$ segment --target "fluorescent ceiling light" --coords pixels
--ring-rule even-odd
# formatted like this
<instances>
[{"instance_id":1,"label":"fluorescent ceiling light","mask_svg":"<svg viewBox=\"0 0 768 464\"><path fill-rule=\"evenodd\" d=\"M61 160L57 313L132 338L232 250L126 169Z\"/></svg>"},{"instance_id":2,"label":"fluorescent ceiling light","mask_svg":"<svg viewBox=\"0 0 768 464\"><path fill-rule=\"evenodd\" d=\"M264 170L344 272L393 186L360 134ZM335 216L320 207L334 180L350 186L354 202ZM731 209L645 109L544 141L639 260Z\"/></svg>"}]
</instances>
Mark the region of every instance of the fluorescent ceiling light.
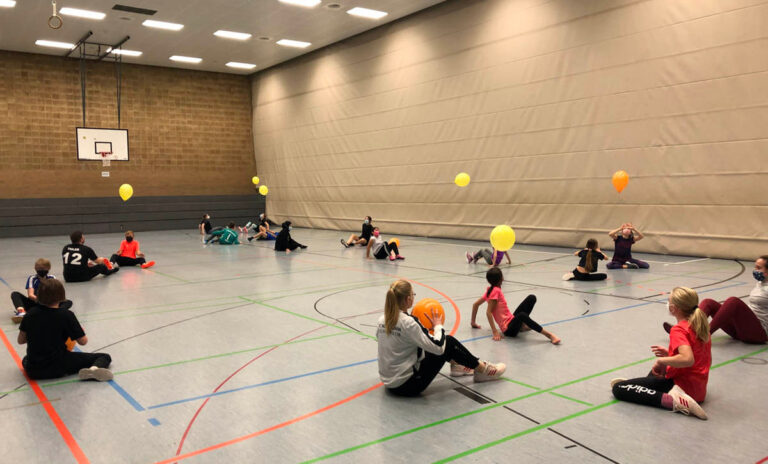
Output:
<instances>
[{"instance_id":1,"label":"fluorescent ceiling light","mask_svg":"<svg viewBox=\"0 0 768 464\"><path fill-rule=\"evenodd\" d=\"M39 46L67 49L74 49L75 45L74 44L54 41L44 40L36 40L35 44Z\"/></svg>"},{"instance_id":2,"label":"fluorescent ceiling light","mask_svg":"<svg viewBox=\"0 0 768 464\"><path fill-rule=\"evenodd\" d=\"M372 19L379 19L389 14L386 12L364 8L359 7L355 7L347 11L348 14L361 17Z\"/></svg>"},{"instance_id":3,"label":"fluorescent ceiling light","mask_svg":"<svg viewBox=\"0 0 768 464\"><path fill-rule=\"evenodd\" d=\"M287 39L282 39L276 42L279 45L290 47L301 48L305 48L311 45L311 43L307 42L293 40Z\"/></svg>"},{"instance_id":4,"label":"fluorescent ceiling light","mask_svg":"<svg viewBox=\"0 0 768 464\"><path fill-rule=\"evenodd\" d=\"M108 49L108 53L111 53L121 55L137 57L137 56L141 56L143 52L139 51L123 49L110 49L112 48Z\"/></svg>"},{"instance_id":5,"label":"fluorescent ceiling light","mask_svg":"<svg viewBox=\"0 0 768 464\"><path fill-rule=\"evenodd\" d=\"M192 63L196 64L201 62L203 60L200 58L194 57L180 56L174 55L169 58L170 60L180 62Z\"/></svg>"},{"instance_id":6,"label":"fluorescent ceiling light","mask_svg":"<svg viewBox=\"0 0 768 464\"><path fill-rule=\"evenodd\" d=\"M248 33L244 33L228 31L224 30L219 30L214 33L214 35L219 37L232 39L239 40L245 40L250 39L252 35Z\"/></svg>"},{"instance_id":7,"label":"fluorescent ceiling light","mask_svg":"<svg viewBox=\"0 0 768 464\"><path fill-rule=\"evenodd\" d=\"M225 64L227 65L226 66L234 68L243 69L253 69L257 67L257 65L248 63L233 62L229 62Z\"/></svg>"},{"instance_id":8,"label":"fluorescent ceiling light","mask_svg":"<svg viewBox=\"0 0 768 464\"><path fill-rule=\"evenodd\" d=\"M74 8L64 7L59 10L59 14L60 13L64 15L73 16L83 18L100 20L105 18L106 14L104 13L86 10L78 9Z\"/></svg>"},{"instance_id":9,"label":"fluorescent ceiling light","mask_svg":"<svg viewBox=\"0 0 768 464\"><path fill-rule=\"evenodd\" d=\"M181 30L185 25L179 24L159 21L151 20L145 20L142 25L149 27L168 30L177 31Z\"/></svg>"},{"instance_id":10,"label":"fluorescent ceiling light","mask_svg":"<svg viewBox=\"0 0 768 464\"><path fill-rule=\"evenodd\" d=\"M0 7L6 7L10 8L15 6L16 5L16 1L14 0L0 0Z\"/></svg>"},{"instance_id":11,"label":"fluorescent ceiling light","mask_svg":"<svg viewBox=\"0 0 768 464\"><path fill-rule=\"evenodd\" d=\"M280 2L293 5L305 7L310 7L308 8L314 7L321 3L321 0L279 0Z\"/></svg>"}]
</instances>

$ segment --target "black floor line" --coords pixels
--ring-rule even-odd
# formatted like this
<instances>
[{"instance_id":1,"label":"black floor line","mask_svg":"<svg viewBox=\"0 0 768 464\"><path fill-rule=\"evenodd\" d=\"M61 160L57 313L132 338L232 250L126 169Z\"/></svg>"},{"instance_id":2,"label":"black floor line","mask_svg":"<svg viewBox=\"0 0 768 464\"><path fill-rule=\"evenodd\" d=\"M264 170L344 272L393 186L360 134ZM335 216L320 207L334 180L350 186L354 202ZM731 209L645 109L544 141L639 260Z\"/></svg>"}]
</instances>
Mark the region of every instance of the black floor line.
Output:
<instances>
[{"instance_id":1,"label":"black floor line","mask_svg":"<svg viewBox=\"0 0 768 464\"><path fill-rule=\"evenodd\" d=\"M565 439L566 439L579 446L595 454L595 455L599 456L612 463L616 464L620 464L619 462L614 460L583 444L557 431L550 427L546 429L560 436Z\"/></svg>"},{"instance_id":2,"label":"black floor line","mask_svg":"<svg viewBox=\"0 0 768 464\"><path fill-rule=\"evenodd\" d=\"M322 316L335 321L338 323L343 325L357 332L361 332L360 330L344 322L337 318L334 318L322 312L318 308L318 303L324 299L331 296L349 291L355 289L344 289L331 293L327 294L319 298L314 302L313 306L315 311ZM359 288L365 288L364 286ZM379 285L378 283L374 285Z\"/></svg>"}]
</instances>

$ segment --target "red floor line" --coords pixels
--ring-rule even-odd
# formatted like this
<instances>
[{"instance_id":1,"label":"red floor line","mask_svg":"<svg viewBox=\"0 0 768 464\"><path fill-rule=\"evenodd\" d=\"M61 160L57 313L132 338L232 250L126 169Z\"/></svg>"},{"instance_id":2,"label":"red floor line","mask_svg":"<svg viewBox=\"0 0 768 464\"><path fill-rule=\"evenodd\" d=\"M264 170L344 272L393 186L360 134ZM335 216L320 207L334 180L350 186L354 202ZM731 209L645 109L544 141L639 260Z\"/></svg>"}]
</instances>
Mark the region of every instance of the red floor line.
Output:
<instances>
[{"instance_id":1,"label":"red floor line","mask_svg":"<svg viewBox=\"0 0 768 464\"><path fill-rule=\"evenodd\" d=\"M280 346L275 346L261 353L250 360L231 374L214 389L212 393L215 393L237 374L249 365L260 358L277 349ZM181 439L175 455L180 454L188 434L201 411L207 404L211 397L209 397L203 402L197 410L188 424ZM321 326L296 336L284 342L284 343L288 343L311 333L327 327L328 326Z\"/></svg>"},{"instance_id":2,"label":"red floor line","mask_svg":"<svg viewBox=\"0 0 768 464\"><path fill-rule=\"evenodd\" d=\"M204 448L181 455L179 455L184 438L182 440L177 451L177 456L155 463L158 464L173 463L185 459L196 456L253 438L284 427L311 417L346 403L366 394L382 386L382 382L352 395L337 402L319 409L271 427ZM427 285L411 279L403 279L436 292L447 300L453 307L455 312L456 318L454 325L451 330L449 335L453 335L457 332L461 319L460 310L454 301L444 293L434 288ZM402 278L398 276L374 271L368 271L357 269L328 265L341 269L346 269L366 273L371 273L385 275L397 278ZM193 422L199 412L208 400L207 398L192 420ZM306 333L293 338L293 339L306 335ZM275 347L261 355L265 354L278 347ZM185 438L191 423L184 435ZM250 361L254 361L257 357Z\"/></svg>"},{"instance_id":3,"label":"red floor line","mask_svg":"<svg viewBox=\"0 0 768 464\"><path fill-rule=\"evenodd\" d=\"M0 331L0 336L6 348L26 379L32 389L64 441L66 443L77 462L82 464L89 463L89 461L80 447L36 381L28 378L24 370L20 357L8 339L4 331Z\"/></svg>"},{"instance_id":4,"label":"red floor line","mask_svg":"<svg viewBox=\"0 0 768 464\"><path fill-rule=\"evenodd\" d=\"M758 461L756 464L762 464L768 462L768 456L766 456L766 457Z\"/></svg>"}]
</instances>

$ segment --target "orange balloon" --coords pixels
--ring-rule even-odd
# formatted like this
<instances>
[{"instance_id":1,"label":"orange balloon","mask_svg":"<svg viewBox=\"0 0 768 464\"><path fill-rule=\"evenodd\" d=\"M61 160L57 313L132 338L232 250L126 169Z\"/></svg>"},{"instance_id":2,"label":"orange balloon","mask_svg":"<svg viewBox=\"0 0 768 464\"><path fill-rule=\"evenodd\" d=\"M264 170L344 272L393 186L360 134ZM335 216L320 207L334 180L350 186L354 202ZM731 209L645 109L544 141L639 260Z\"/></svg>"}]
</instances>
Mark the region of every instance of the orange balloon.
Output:
<instances>
[{"instance_id":1,"label":"orange balloon","mask_svg":"<svg viewBox=\"0 0 768 464\"><path fill-rule=\"evenodd\" d=\"M612 182L614 187L617 191L617 192L621 193L623 189L627 186L629 179L628 175L625 171L621 170L614 173L612 178Z\"/></svg>"}]
</instances>

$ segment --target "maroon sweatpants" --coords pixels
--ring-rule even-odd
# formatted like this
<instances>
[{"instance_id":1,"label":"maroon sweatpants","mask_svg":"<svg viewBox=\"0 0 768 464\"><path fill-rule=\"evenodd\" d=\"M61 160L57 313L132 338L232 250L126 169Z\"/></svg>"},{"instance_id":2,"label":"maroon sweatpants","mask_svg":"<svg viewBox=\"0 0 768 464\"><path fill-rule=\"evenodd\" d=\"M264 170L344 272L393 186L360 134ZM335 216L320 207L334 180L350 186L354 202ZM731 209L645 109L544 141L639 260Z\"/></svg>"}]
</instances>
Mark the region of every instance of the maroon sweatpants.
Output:
<instances>
[{"instance_id":1,"label":"maroon sweatpants","mask_svg":"<svg viewBox=\"0 0 768 464\"><path fill-rule=\"evenodd\" d=\"M715 333L719 328L735 339L748 343L765 343L768 339L766 333L758 319L750 308L740 299L735 297L731 297L721 304L711 299L705 299L700 302L699 308L711 318L710 323L710 333Z\"/></svg>"}]
</instances>

